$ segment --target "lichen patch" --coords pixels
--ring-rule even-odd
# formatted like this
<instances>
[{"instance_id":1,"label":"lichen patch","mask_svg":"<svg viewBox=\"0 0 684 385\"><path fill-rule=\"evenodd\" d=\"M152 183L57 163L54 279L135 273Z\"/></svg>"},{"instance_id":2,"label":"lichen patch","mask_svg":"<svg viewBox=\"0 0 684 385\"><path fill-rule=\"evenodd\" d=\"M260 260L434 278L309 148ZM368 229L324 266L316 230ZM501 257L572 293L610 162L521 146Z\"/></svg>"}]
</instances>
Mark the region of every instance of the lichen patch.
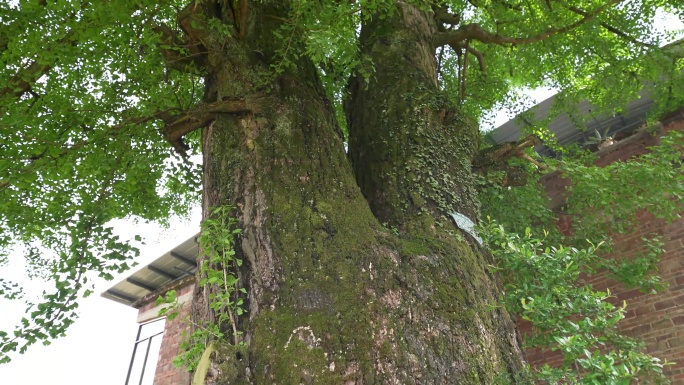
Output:
<instances>
[{"instance_id":1,"label":"lichen patch","mask_svg":"<svg viewBox=\"0 0 684 385\"><path fill-rule=\"evenodd\" d=\"M321 340L320 338L316 338L315 334L310 326L300 326L293 330L284 347L286 350L290 344L292 340L293 336L297 336L298 339L302 342L310 349L314 348L319 347Z\"/></svg>"}]
</instances>

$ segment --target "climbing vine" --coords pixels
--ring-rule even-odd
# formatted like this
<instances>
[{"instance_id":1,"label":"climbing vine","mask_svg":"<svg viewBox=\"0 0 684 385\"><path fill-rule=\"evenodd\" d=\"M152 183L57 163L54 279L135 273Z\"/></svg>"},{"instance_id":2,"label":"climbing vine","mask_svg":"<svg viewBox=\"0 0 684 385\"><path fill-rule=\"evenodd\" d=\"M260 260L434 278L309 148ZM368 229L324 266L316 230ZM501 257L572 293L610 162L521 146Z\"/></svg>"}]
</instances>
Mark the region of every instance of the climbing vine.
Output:
<instances>
[{"instance_id":1,"label":"climbing vine","mask_svg":"<svg viewBox=\"0 0 684 385\"><path fill-rule=\"evenodd\" d=\"M198 363L204 352L210 345L212 341L218 341L236 346L242 345L241 334L237 327L237 318L244 313L244 300L239 295L247 293L245 288L240 286L238 270L243 261L235 256L235 239L242 231L237 226L237 221L231 214L235 208L228 206L213 207L209 217L203 221L198 239L200 246L200 257L199 286L207 292L208 306L213 312L213 321L204 321L201 325L188 317L187 321L193 328L192 333L183 333L183 340L180 346L181 353L174 359L174 366L183 367L192 372L197 368ZM171 305L161 309L159 313L171 320L179 316L181 310L174 289L157 299L157 304L165 303Z\"/></svg>"}]
</instances>

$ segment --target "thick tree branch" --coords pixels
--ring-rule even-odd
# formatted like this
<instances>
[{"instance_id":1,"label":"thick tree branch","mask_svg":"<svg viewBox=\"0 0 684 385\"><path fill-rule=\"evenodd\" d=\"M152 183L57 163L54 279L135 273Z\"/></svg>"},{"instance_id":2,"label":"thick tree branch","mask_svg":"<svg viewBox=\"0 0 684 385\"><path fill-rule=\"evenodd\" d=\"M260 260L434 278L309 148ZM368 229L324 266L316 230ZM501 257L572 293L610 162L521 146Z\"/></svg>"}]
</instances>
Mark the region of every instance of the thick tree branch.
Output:
<instances>
[{"instance_id":1,"label":"thick tree branch","mask_svg":"<svg viewBox=\"0 0 684 385\"><path fill-rule=\"evenodd\" d=\"M549 168L545 165L543 165L525 154L525 149L532 147L539 143L539 139L535 135L530 135L516 142L507 142L486 149L482 151L474 158L472 163L474 169L483 169L502 164L512 158L517 157L529 161L539 167L544 169Z\"/></svg>"},{"instance_id":2,"label":"thick tree branch","mask_svg":"<svg viewBox=\"0 0 684 385\"><path fill-rule=\"evenodd\" d=\"M246 37L248 29L248 23L250 6L248 0L234 0L236 1L227 2L228 10L228 17L232 18L233 22L233 36L237 39L243 41Z\"/></svg>"},{"instance_id":3,"label":"thick tree branch","mask_svg":"<svg viewBox=\"0 0 684 385\"><path fill-rule=\"evenodd\" d=\"M505 36L489 32L476 23L467 24L462 26L456 30L436 33L434 40L435 46L440 46L459 43L468 40L476 40L484 43L501 45L514 44L529 44L541 41L555 34L559 34L566 33L580 26L593 19L609 8L621 2L623 0L610 0L609 2L593 10L576 22L560 28L553 28L545 31L535 36L524 38L520 38Z\"/></svg>"},{"instance_id":4,"label":"thick tree branch","mask_svg":"<svg viewBox=\"0 0 684 385\"><path fill-rule=\"evenodd\" d=\"M471 54L477 58L478 62L480 71L486 76L486 65L485 61L484 56L480 51L470 46L469 42L464 42L466 43L460 42L462 43L448 44L459 56L461 51L465 51L466 53L465 57L467 61L467 53Z\"/></svg>"},{"instance_id":5,"label":"thick tree branch","mask_svg":"<svg viewBox=\"0 0 684 385\"><path fill-rule=\"evenodd\" d=\"M118 124L107 128L114 133L128 126L141 124L155 120L160 120L164 122L164 126L161 132L163 137L167 140L178 153L185 157L189 148L183 141L184 136L197 129L205 127L213 121L220 114L228 114L257 113L262 111L262 101L260 97L250 97L243 99L228 99L211 103L202 103L188 109L176 115L172 115L169 110L164 110L158 111L148 116L141 116L125 118Z\"/></svg>"},{"instance_id":6,"label":"thick tree branch","mask_svg":"<svg viewBox=\"0 0 684 385\"><path fill-rule=\"evenodd\" d=\"M19 98L25 93L30 91L33 83L34 83L50 70L51 65L47 64L42 64L37 61L33 61L31 64L18 70L16 74L10 79L7 85L0 92L0 101L8 97Z\"/></svg>"},{"instance_id":7,"label":"thick tree branch","mask_svg":"<svg viewBox=\"0 0 684 385\"><path fill-rule=\"evenodd\" d=\"M503 186L521 186L527 184L527 173L523 167L510 165L506 162L512 158L516 157L528 161L541 169L548 169L548 166L540 163L525 153L525 150L539 143L539 139L532 134L516 142L509 142L500 144L486 149L482 151L473 159L472 164L473 171L482 175L486 175L492 172L499 172L505 174L501 182Z\"/></svg>"},{"instance_id":8,"label":"thick tree branch","mask_svg":"<svg viewBox=\"0 0 684 385\"><path fill-rule=\"evenodd\" d=\"M164 24L159 24L154 26L154 31L161 35L161 44L159 48L168 67L187 73L200 74L206 71L207 63L207 49L199 42L192 42L182 41L176 33L171 28Z\"/></svg>"},{"instance_id":9,"label":"thick tree branch","mask_svg":"<svg viewBox=\"0 0 684 385\"><path fill-rule=\"evenodd\" d=\"M259 113L262 109L261 98L247 98L245 99L229 99L211 103L203 103L189 109L176 116L172 116L157 114L156 117L163 120L165 124L163 131L164 136L171 144L177 152L184 156L188 148L182 141L183 137L196 129L205 127L213 121L220 114Z\"/></svg>"},{"instance_id":10,"label":"thick tree branch","mask_svg":"<svg viewBox=\"0 0 684 385\"><path fill-rule=\"evenodd\" d=\"M466 43L450 44L449 46L455 51L459 51L464 50L468 53L472 54L477 58L479 66L480 71L486 74L486 66L483 54L479 51L471 46L467 41Z\"/></svg>"},{"instance_id":11,"label":"thick tree branch","mask_svg":"<svg viewBox=\"0 0 684 385\"><path fill-rule=\"evenodd\" d=\"M439 23L442 23L452 25L457 25L460 23L461 19L460 15L456 15L449 12L447 6L442 6L440 7L434 7L435 20Z\"/></svg>"},{"instance_id":12,"label":"thick tree branch","mask_svg":"<svg viewBox=\"0 0 684 385\"><path fill-rule=\"evenodd\" d=\"M467 47L467 51L474 55L477 59L479 64L480 71L484 74L486 75L486 66L483 54L469 45Z\"/></svg>"}]
</instances>

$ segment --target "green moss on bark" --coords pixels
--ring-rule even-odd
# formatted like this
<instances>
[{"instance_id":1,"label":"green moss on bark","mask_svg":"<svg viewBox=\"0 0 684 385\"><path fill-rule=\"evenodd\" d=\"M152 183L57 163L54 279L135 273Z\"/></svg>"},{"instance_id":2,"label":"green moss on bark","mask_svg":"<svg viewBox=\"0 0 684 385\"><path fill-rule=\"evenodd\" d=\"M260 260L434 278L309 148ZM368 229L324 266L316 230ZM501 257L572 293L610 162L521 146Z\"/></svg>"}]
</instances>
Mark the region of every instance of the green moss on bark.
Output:
<instances>
[{"instance_id":1,"label":"green moss on bark","mask_svg":"<svg viewBox=\"0 0 684 385\"><path fill-rule=\"evenodd\" d=\"M476 124L465 117L437 87L434 51L429 40L430 22L420 22L427 30L407 28L406 17L426 17L417 14L408 15L401 10L390 20L371 20L364 25L361 36L362 50L372 58L376 71L369 84L359 75L352 82L352 97L346 107L347 119L350 125L350 155L356 178L374 213L382 221L400 227L417 216L426 214L436 218L437 222L443 222L442 216L452 211L462 212L473 219L477 219L479 208L469 161L478 145L479 135Z\"/></svg>"},{"instance_id":2,"label":"green moss on bark","mask_svg":"<svg viewBox=\"0 0 684 385\"><path fill-rule=\"evenodd\" d=\"M495 315L487 305L493 301L494 285L486 271L482 254L471 247L443 215L451 209L476 213L476 200L469 190L473 183L466 171L476 135L472 124L456 114L420 71L407 72L404 65L378 74L380 81L398 83L390 98L378 91L361 92L357 112L370 119L377 119L381 131L352 139L366 141L363 145L386 144L370 160L367 171L355 163L356 178L362 186L387 186L378 196L362 195L345 155L333 110L326 100L312 66L303 60L301 68L280 74L258 113L222 116L204 131L205 206L236 205L243 233L239 241L239 254L245 261L241 275L249 292L248 313L237 319L246 343L245 349L225 347L224 357L243 357L246 362L225 360L224 375L239 382L292 384L353 382L367 384L398 383L488 383L500 372L509 374L519 369L519 357L515 357L514 336L501 324L507 320L505 314ZM235 75L235 68L226 68L220 88L238 82L246 89L259 82L258 71L248 70ZM395 58L406 46L395 46L393 41L406 45L411 35L391 37L389 58ZM243 52L248 62L267 32L260 32ZM387 226L400 228L396 231L384 229L376 218L391 218ZM369 209L388 206L382 215Z\"/></svg>"}]
</instances>

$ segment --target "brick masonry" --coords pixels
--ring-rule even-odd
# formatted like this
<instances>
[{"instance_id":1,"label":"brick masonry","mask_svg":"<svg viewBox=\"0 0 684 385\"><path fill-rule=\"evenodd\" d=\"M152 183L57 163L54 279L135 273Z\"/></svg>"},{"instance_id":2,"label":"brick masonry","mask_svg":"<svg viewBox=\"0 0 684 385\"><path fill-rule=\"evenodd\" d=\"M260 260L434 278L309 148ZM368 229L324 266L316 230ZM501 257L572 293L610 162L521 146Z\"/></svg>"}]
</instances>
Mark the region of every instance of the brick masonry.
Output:
<instances>
[{"instance_id":1,"label":"brick masonry","mask_svg":"<svg viewBox=\"0 0 684 385\"><path fill-rule=\"evenodd\" d=\"M673 384L684 385L684 217L669 224L645 212L638 214L639 225L635 232L614 238L615 246L613 258L634 258L641 250L641 237L655 233L663 238L665 252L658 267L662 279L670 285L665 291L655 294L643 294L637 289L628 289L617 283L610 281L603 273L586 280L597 289L602 290L609 289L616 298L615 304L621 304L623 300L627 302L627 310L624 318L619 324L621 331L644 342L648 353L665 361L676 363L665 367L664 371ZM648 147L658 143L658 138L645 132L640 132L600 151L597 165L606 165L616 161L624 161L633 156L645 153ZM563 192L569 181L552 174L542 178L554 206L559 207L563 201ZM557 366L561 361L560 355L538 350L527 350L527 358L531 365L536 366L546 363ZM684 111L680 111L662 122L661 134L673 130L684 131ZM569 221L560 215L559 224L560 229L568 229ZM520 328L522 333L529 331L529 326L523 323Z\"/></svg>"},{"instance_id":2,"label":"brick masonry","mask_svg":"<svg viewBox=\"0 0 684 385\"><path fill-rule=\"evenodd\" d=\"M166 320L155 373L153 385L190 385L190 374L182 368L176 368L173 363L174 358L178 355L183 336L184 331L189 333L190 329L186 322L191 310L191 300L181 304L180 315L172 320ZM176 289L178 298L188 294L192 295L194 288L194 281L190 280L182 287ZM139 314L143 314L154 308L154 301L152 301L139 308Z\"/></svg>"}]
</instances>

